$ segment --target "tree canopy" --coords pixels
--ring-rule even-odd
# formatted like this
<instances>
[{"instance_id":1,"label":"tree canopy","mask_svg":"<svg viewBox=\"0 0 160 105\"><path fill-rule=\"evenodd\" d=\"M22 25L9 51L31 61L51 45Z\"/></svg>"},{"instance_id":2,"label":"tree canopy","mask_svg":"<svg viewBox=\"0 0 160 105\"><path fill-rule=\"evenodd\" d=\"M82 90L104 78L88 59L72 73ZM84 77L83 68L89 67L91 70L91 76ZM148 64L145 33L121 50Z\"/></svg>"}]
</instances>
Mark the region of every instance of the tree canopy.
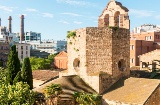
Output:
<instances>
[{"instance_id":1,"label":"tree canopy","mask_svg":"<svg viewBox=\"0 0 160 105\"><path fill-rule=\"evenodd\" d=\"M22 79L22 81L28 83L28 84L30 87L30 89L33 89L33 80L32 71L29 58L27 57L28 58L24 58L23 62L21 75Z\"/></svg>"},{"instance_id":2,"label":"tree canopy","mask_svg":"<svg viewBox=\"0 0 160 105\"><path fill-rule=\"evenodd\" d=\"M8 72L7 76L7 80L12 84L13 84L13 81L17 74L20 70L20 62L18 56L18 52L16 50L16 45L13 45L10 50L10 52L8 56L7 69L7 74Z\"/></svg>"}]
</instances>

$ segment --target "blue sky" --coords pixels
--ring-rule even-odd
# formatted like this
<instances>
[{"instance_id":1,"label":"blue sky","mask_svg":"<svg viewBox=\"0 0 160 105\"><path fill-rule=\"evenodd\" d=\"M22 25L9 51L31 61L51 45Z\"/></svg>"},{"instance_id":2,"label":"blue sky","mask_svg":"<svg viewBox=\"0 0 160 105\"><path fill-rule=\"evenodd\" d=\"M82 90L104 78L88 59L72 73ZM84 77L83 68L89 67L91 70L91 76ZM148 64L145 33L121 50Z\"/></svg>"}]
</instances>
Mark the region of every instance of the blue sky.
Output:
<instances>
[{"instance_id":1,"label":"blue sky","mask_svg":"<svg viewBox=\"0 0 160 105\"><path fill-rule=\"evenodd\" d=\"M42 35L42 39L48 39L61 40L66 39L66 32L70 30L86 27L96 27L98 24L98 17L106 6L109 1L110 0L0 0L0 15L2 22L1 21L2 26L7 26L8 28L8 17L12 15L12 31L15 32L19 32L20 28L20 15L23 14L25 15L25 31L29 31L40 32ZM143 24L155 24L159 25L160 23L160 10L159 3L160 5L160 0L154 0L154 2L150 0L116 0L120 2L130 10L129 13L130 18L131 22L131 29L132 31L133 27L139 26Z\"/></svg>"}]
</instances>

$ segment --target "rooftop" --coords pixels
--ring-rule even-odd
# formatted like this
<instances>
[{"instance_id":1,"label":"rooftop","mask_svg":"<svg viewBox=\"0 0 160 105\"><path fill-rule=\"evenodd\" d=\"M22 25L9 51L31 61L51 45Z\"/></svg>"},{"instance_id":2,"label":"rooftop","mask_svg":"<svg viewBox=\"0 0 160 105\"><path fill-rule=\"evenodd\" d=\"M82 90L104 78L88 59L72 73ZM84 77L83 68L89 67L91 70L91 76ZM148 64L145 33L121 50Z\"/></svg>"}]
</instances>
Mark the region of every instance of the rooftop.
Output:
<instances>
[{"instance_id":1,"label":"rooftop","mask_svg":"<svg viewBox=\"0 0 160 105\"><path fill-rule=\"evenodd\" d=\"M137 105L141 104L143 105L154 91L156 90L160 83L160 80L152 79L136 78L131 78L133 77L126 79L122 79L120 80L115 84L104 94L103 98L107 100L108 101L113 102L111 101L118 102L119 102L127 104L131 104L135 103Z\"/></svg>"}]
</instances>

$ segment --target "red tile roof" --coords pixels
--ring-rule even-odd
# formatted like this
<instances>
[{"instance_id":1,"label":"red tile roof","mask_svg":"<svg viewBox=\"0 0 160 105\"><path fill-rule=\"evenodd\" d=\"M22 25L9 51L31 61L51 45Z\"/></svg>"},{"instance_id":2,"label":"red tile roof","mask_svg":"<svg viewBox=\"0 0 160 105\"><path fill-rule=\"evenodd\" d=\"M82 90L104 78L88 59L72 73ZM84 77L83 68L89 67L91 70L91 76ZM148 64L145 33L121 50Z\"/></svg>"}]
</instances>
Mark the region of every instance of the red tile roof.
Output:
<instances>
[{"instance_id":1,"label":"red tile roof","mask_svg":"<svg viewBox=\"0 0 160 105\"><path fill-rule=\"evenodd\" d=\"M45 81L47 81L58 76L59 76L59 72L58 71L44 70L36 70L32 72L33 78L34 79Z\"/></svg>"}]
</instances>

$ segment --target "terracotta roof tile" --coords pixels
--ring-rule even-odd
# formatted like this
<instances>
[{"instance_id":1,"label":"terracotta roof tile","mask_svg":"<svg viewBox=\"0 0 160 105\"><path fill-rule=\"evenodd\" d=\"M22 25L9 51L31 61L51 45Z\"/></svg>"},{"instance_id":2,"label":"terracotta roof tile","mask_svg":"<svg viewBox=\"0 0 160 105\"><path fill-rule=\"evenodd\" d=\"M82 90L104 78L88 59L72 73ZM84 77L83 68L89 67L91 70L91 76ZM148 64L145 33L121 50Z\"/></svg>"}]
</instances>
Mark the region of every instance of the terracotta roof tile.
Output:
<instances>
[{"instance_id":1,"label":"terracotta roof tile","mask_svg":"<svg viewBox=\"0 0 160 105\"><path fill-rule=\"evenodd\" d=\"M49 80L59 75L59 72L55 71L47 70L36 70L32 72L33 78L34 79L45 81Z\"/></svg>"}]
</instances>

